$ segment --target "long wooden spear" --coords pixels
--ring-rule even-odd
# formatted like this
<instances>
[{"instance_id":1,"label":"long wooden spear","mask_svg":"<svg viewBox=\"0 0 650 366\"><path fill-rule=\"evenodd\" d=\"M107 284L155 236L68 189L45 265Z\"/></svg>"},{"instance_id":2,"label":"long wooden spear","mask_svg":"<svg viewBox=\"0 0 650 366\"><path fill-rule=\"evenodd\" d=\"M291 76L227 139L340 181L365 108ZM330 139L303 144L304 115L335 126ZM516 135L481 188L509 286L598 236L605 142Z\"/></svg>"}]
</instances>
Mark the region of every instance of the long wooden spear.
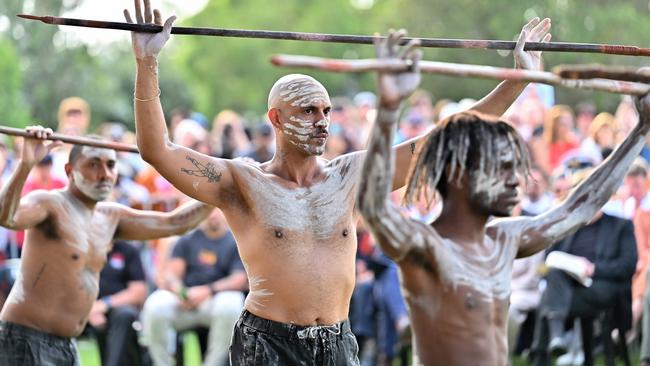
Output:
<instances>
[{"instance_id":1,"label":"long wooden spear","mask_svg":"<svg viewBox=\"0 0 650 366\"><path fill-rule=\"evenodd\" d=\"M597 78L619 80L642 82L650 84L650 71L633 67L623 66L605 66L597 64L590 64L588 65L560 65L553 68L552 72L560 77L570 79L592 79Z\"/></svg>"},{"instance_id":2,"label":"long wooden spear","mask_svg":"<svg viewBox=\"0 0 650 366\"><path fill-rule=\"evenodd\" d=\"M581 80L564 79L550 72L537 71L503 68L487 66L427 61L420 61L419 65L421 72L447 75L451 76L474 77L499 80L511 80L535 82L572 88L602 91L613 93L636 95L646 95L650 90L650 85L633 82L601 79ZM271 62L276 66L289 67L301 67L336 72L398 71L406 70L412 65L408 62L401 60L388 60L366 59L350 60L330 59L306 56L282 55L276 55L271 58Z\"/></svg>"},{"instance_id":3,"label":"long wooden spear","mask_svg":"<svg viewBox=\"0 0 650 366\"><path fill-rule=\"evenodd\" d=\"M182 35L199 35L225 37L255 38L306 41L363 44L373 44L377 37L371 36L294 32L213 28L179 27L173 27L170 33ZM650 48L641 48L635 46L600 44L551 42L547 43L537 42L526 42L524 49L530 51L574 52L612 54L634 56L650 56ZM26 14L18 14L17 16L25 19L38 20L48 24L122 30L155 33L162 31L162 26L150 24L139 24L46 16L38 16ZM513 41L420 38L422 47L443 48L487 49L513 50L517 42ZM402 44L408 43L412 38L402 38Z\"/></svg>"},{"instance_id":4,"label":"long wooden spear","mask_svg":"<svg viewBox=\"0 0 650 366\"><path fill-rule=\"evenodd\" d=\"M104 148L120 151L139 153L139 151L136 146L129 144L117 142L94 139L83 137L65 135L63 134L54 133L48 137L47 140L60 141L67 143L79 145L83 145ZM0 133L13 136L32 137L32 135L21 129L4 126L0 125Z\"/></svg>"}]
</instances>

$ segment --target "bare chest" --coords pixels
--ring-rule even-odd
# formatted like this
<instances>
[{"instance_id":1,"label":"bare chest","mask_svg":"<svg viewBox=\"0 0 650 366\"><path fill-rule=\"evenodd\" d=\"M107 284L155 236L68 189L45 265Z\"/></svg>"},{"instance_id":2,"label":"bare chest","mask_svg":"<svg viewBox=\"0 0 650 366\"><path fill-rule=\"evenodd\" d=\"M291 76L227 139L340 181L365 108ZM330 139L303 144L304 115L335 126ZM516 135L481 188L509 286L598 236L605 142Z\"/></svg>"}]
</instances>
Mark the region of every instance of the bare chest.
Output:
<instances>
[{"instance_id":1,"label":"bare chest","mask_svg":"<svg viewBox=\"0 0 650 366\"><path fill-rule=\"evenodd\" d=\"M344 224L351 220L356 197L357 181L349 176L341 175L340 171L331 171L323 180L308 187L288 188L274 181L257 176L252 177L249 181L251 198L254 203L254 211L259 221L263 225L272 229L278 229L291 232L312 234L315 239L324 240L334 237Z\"/></svg>"}]
</instances>

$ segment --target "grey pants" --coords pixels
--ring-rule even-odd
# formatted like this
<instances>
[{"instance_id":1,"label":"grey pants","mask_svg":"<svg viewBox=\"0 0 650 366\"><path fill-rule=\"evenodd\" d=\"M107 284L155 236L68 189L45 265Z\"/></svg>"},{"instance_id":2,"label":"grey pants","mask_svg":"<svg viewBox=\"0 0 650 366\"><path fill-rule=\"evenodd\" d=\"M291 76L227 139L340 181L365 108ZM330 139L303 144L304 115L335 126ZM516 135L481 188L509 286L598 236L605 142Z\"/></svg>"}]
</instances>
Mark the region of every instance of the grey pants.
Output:
<instances>
[{"instance_id":1,"label":"grey pants","mask_svg":"<svg viewBox=\"0 0 650 366\"><path fill-rule=\"evenodd\" d=\"M235 327L230 350L230 360L232 366L251 366L255 365L266 366L272 365L293 366L359 366L358 346L355 338L350 329L349 320L330 326L301 326L281 323L261 318L245 310L242 314Z\"/></svg>"},{"instance_id":2,"label":"grey pants","mask_svg":"<svg viewBox=\"0 0 650 366\"><path fill-rule=\"evenodd\" d=\"M16 324L0 321L0 365L7 366L79 366L78 352L72 339L58 336L43 332L39 330Z\"/></svg>"}]
</instances>

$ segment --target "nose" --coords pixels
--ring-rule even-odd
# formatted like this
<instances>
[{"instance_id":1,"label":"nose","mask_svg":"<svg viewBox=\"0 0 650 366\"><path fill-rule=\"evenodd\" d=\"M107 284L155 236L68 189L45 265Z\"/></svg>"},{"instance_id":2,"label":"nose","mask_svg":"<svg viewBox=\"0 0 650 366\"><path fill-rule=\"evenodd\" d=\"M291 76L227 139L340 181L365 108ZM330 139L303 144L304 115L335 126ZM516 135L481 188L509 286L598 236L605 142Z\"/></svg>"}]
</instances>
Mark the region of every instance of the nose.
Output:
<instances>
[{"instance_id":1,"label":"nose","mask_svg":"<svg viewBox=\"0 0 650 366\"><path fill-rule=\"evenodd\" d=\"M315 127L320 127L325 128L328 126L329 122L326 118L324 114L321 113L321 118L318 119L314 124Z\"/></svg>"},{"instance_id":2,"label":"nose","mask_svg":"<svg viewBox=\"0 0 650 366\"><path fill-rule=\"evenodd\" d=\"M99 173L98 174L100 179L103 180L111 180L115 178L115 169L111 167L107 164L102 164L101 169L99 169Z\"/></svg>"}]
</instances>

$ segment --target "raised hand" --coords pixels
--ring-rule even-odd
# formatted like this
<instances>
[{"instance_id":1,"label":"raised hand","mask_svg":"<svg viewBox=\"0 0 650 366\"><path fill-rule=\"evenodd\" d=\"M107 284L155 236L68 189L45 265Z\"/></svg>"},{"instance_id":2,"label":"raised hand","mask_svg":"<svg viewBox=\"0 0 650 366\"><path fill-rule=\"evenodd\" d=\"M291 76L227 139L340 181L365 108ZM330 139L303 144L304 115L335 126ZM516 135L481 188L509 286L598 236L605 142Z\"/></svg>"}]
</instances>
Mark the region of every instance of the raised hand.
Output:
<instances>
[{"instance_id":1,"label":"raised hand","mask_svg":"<svg viewBox=\"0 0 650 366\"><path fill-rule=\"evenodd\" d=\"M164 26L162 32L156 33L144 33L132 32L132 43L135 56L140 59L150 56L156 57L170 37L173 23L176 19L176 16L172 16L167 19L163 25L161 13L158 9L151 10L150 0L144 0L144 15L141 8L140 0L134 0L135 6L135 17L138 24L154 24ZM125 18L128 23L134 23L130 14L125 8L124 13Z\"/></svg>"},{"instance_id":2,"label":"raised hand","mask_svg":"<svg viewBox=\"0 0 650 366\"><path fill-rule=\"evenodd\" d=\"M551 20L548 18L541 20L537 17L535 17L526 24L522 29L516 44L514 52L515 62L515 67L520 69L535 70L541 70L541 51L524 51L525 42L541 42L548 43L551 39L551 35L549 31L551 27Z\"/></svg>"},{"instance_id":3,"label":"raised hand","mask_svg":"<svg viewBox=\"0 0 650 366\"><path fill-rule=\"evenodd\" d=\"M376 39L375 46L377 58L381 60L394 59L406 60L411 66L408 71L400 72L379 72L378 77L378 84L380 96L380 106L395 109L399 107L400 102L411 94L418 87L421 77L418 63L423 55L418 47L421 41L417 40L412 40L405 46L401 48L400 43L406 34L406 30L402 29L396 32L390 29L388 36L383 39Z\"/></svg>"},{"instance_id":4,"label":"raised hand","mask_svg":"<svg viewBox=\"0 0 650 366\"><path fill-rule=\"evenodd\" d=\"M47 138L52 135L53 131L49 128L45 128L41 126L28 126L25 131L33 136L31 137L26 137L22 148L21 159L26 163L33 165L41 161L52 149L62 145L61 141L45 142Z\"/></svg>"}]
</instances>

